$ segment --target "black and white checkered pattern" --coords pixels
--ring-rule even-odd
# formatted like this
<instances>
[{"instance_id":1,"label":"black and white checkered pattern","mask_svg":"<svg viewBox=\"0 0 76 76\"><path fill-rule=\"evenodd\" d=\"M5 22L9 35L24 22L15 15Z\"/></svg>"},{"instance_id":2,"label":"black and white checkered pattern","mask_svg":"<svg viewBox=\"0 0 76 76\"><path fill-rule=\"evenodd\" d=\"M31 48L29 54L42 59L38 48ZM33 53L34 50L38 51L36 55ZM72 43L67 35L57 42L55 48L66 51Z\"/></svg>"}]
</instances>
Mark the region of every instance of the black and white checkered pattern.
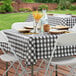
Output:
<instances>
[{"instance_id":1,"label":"black and white checkered pattern","mask_svg":"<svg viewBox=\"0 0 76 76\"><path fill-rule=\"evenodd\" d=\"M76 23L76 17L64 18L57 17L51 16L48 15L48 23L51 25L59 25L70 26L72 28Z\"/></svg>"},{"instance_id":2,"label":"black and white checkered pattern","mask_svg":"<svg viewBox=\"0 0 76 76\"><path fill-rule=\"evenodd\" d=\"M65 27L66 23L67 23L65 18L63 18L51 16L48 15L48 23L51 25L64 25Z\"/></svg>"},{"instance_id":3,"label":"black and white checkered pattern","mask_svg":"<svg viewBox=\"0 0 76 76\"><path fill-rule=\"evenodd\" d=\"M72 27L76 24L76 17L71 17L73 18L67 18L66 21L67 22L66 25Z\"/></svg>"},{"instance_id":4,"label":"black and white checkered pattern","mask_svg":"<svg viewBox=\"0 0 76 76\"><path fill-rule=\"evenodd\" d=\"M49 25L63 25L66 26L64 25L69 26L72 28L76 23L76 17L66 18L55 17L53 16L48 15L48 21ZM31 15L33 14L30 14L27 19L26 21L29 22L34 20L33 16Z\"/></svg>"},{"instance_id":5,"label":"black and white checkered pattern","mask_svg":"<svg viewBox=\"0 0 76 76\"><path fill-rule=\"evenodd\" d=\"M18 32L14 30L4 30L4 32L7 36L9 40L9 41L12 45L15 51L18 56L25 59L27 64L30 65L32 63L34 63L35 64L38 58L39 59L46 58L50 58L51 54L52 49L53 51L54 44L57 38L60 34L58 35L53 34L53 35L47 33L39 34L27 35L21 34ZM54 54L54 57L60 57L67 56L76 55L76 47L74 46L70 46L66 47L57 47L57 48Z\"/></svg>"},{"instance_id":6,"label":"black and white checkered pattern","mask_svg":"<svg viewBox=\"0 0 76 76\"><path fill-rule=\"evenodd\" d=\"M30 14L26 20L26 22L29 22L34 21L34 18L32 14Z\"/></svg>"}]
</instances>

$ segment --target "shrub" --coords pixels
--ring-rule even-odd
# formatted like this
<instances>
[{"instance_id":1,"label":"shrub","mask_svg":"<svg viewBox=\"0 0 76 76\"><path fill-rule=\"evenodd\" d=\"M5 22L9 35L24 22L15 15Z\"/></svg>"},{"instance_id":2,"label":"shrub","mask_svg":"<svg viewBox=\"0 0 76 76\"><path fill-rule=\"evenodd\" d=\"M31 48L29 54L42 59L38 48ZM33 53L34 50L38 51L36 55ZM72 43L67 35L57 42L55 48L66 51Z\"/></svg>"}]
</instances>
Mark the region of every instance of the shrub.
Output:
<instances>
[{"instance_id":1,"label":"shrub","mask_svg":"<svg viewBox=\"0 0 76 76\"><path fill-rule=\"evenodd\" d=\"M20 8L19 10L20 12L24 12L25 10L25 8Z\"/></svg>"},{"instance_id":2,"label":"shrub","mask_svg":"<svg viewBox=\"0 0 76 76\"><path fill-rule=\"evenodd\" d=\"M3 3L3 1L0 1L0 3Z\"/></svg>"},{"instance_id":3,"label":"shrub","mask_svg":"<svg viewBox=\"0 0 76 76\"><path fill-rule=\"evenodd\" d=\"M66 9L69 9L71 5L71 2L70 1L66 1L66 5L65 3Z\"/></svg>"},{"instance_id":4,"label":"shrub","mask_svg":"<svg viewBox=\"0 0 76 76\"><path fill-rule=\"evenodd\" d=\"M58 9L62 10L66 9L70 9L69 8L71 5L71 1L69 0L59 0Z\"/></svg>"},{"instance_id":5,"label":"shrub","mask_svg":"<svg viewBox=\"0 0 76 76\"><path fill-rule=\"evenodd\" d=\"M61 4L59 4L57 8L60 10L65 10L67 8Z\"/></svg>"},{"instance_id":6,"label":"shrub","mask_svg":"<svg viewBox=\"0 0 76 76\"><path fill-rule=\"evenodd\" d=\"M26 13L27 12L31 12L33 10L30 8L25 8Z\"/></svg>"},{"instance_id":7,"label":"shrub","mask_svg":"<svg viewBox=\"0 0 76 76\"><path fill-rule=\"evenodd\" d=\"M42 4L44 5L40 5L38 8L39 12L40 11L43 9L49 10L48 9L48 5Z\"/></svg>"},{"instance_id":8,"label":"shrub","mask_svg":"<svg viewBox=\"0 0 76 76\"><path fill-rule=\"evenodd\" d=\"M3 4L1 8L7 12L12 12L13 11L13 7L11 5L7 4L4 5Z\"/></svg>"},{"instance_id":9,"label":"shrub","mask_svg":"<svg viewBox=\"0 0 76 76\"><path fill-rule=\"evenodd\" d=\"M30 8L20 8L19 11L22 12L31 12L33 10Z\"/></svg>"},{"instance_id":10,"label":"shrub","mask_svg":"<svg viewBox=\"0 0 76 76\"><path fill-rule=\"evenodd\" d=\"M10 12L14 11L13 10L13 8L11 4L12 1L10 0L4 0L3 3L3 5L1 5L1 11Z\"/></svg>"},{"instance_id":11,"label":"shrub","mask_svg":"<svg viewBox=\"0 0 76 76\"><path fill-rule=\"evenodd\" d=\"M59 10L63 10L66 9L66 1L64 0L59 0L58 8Z\"/></svg>"},{"instance_id":12,"label":"shrub","mask_svg":"<svg viewBox=\"0 0 76 76\"><path fill-rule=\"evenodd\" d=\"M34 12L35 11L37 10L37 7L34 7L32 8Z\"/></svg>"},{"instance_id":13,"label":"shrub","mask_svg":"<svg viewBox=\"0 0 76 76\"><path fill-rule=\"evenodd\" d=\"M76 5L71 5L69 9L70 10L76 10Z\"/></svg>"},{"instance_id":14,"label":"shrub","mask_svg":"<svg viewBox=\"0 0 76 76\"><path fill-rule=\"evenodd\" d=\"M2 4L0 7L0 13L5 13L6 11L2 8Z\"/></svg>"}]
</instances>

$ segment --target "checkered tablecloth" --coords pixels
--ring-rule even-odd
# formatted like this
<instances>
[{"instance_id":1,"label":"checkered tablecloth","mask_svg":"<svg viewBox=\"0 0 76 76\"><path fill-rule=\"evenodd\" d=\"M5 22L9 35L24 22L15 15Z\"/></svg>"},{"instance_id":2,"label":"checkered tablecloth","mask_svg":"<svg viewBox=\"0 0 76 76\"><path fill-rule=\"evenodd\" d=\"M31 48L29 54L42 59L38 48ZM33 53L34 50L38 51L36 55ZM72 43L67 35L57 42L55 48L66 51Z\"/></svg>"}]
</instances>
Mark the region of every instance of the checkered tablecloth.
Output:
<instances>
[{"instance_id":1,"label":"checkered tablecloth","mask_svg":"<svg viewBox=\"0 0 76 76\"><path fill-rule=\"evenodd\" d=\"M70 26L72 28L76 23L76 17L64 18L56 17L52 16L48 16L48 23L51 25L59 25Z\"/></svg>"},{"instance_id":2,"label":"checkered tablecloth","mask_svg":"<svg viewBox=\"0 0 76 76\"><path fill-rule=\"evenodd\" d=\"M62 25L66 26L64 25L69 26L72 28L76 23L76 17L65 18L61 17L63 18L59 17L55 17L50 15L48 15L48 24L51 25ZM33 21L34 19L32 15L33 14L30 14L26 21L27 22Z\"/></svg>"},{"instance_id":3,"label":"checkered tablecloth","mask_svg":"<svg viewBox=\"0 0 76 76\"><path fill-rule=\"evenodd\" d=\"M57 35L53 34L52 35L47 33L36 34L30 35L22 34L15 30L4 30L3 32L6 34L9 40L9 41L14 49L14 50L18 56L25 59L27 64L30 65L32 63L34 63L35 64L38 59L49 58L50 58L51 54L52 49L53 51L54 44L58 36L60 36L60 34ZM74 46L69 46L65 47L57 47L57 48L54 54L54 57L60 57L67 56L76 55L76 47ZM5 48L7 48L6 46Z\"/></svg>"}]
</instances>

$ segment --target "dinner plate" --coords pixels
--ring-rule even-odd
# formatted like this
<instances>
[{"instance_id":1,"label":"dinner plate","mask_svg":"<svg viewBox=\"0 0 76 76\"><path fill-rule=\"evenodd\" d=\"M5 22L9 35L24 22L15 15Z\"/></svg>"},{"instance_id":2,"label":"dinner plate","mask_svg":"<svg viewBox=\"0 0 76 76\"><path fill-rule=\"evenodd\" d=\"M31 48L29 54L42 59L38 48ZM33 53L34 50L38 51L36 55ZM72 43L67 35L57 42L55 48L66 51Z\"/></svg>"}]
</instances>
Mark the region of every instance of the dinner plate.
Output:
<instances>
[{"instance_id":1,"label":"dinner plate","mask_svg":"<svg viewBox=\"0 0 76 76\"><path fill-rule=\"evenodd\" d=\"M32 30L28 29L18 29L19 32L24 33L28 33Z\"/></svg>"},{"instance_id":2,"label":"dinner plate","mask_svg":"<svg viewBox=\"0 0 76 76\"><path fill-rule=\"evenodd\" d=\"M35 27L33 26L26 26L23 28L28 29L33 29Z\"/></svg>"},{"instance_id":3,"label":"dinner plate","mask_svg":"<svg viewBox=\"0 0 76 76\"><path fill-rule=\"evenodd\" d=\"M61 34L67 32L67 30L50 30L49 33L52 34Z\"/></svg>"},{"instance_id":4,"label":"dinner plate","mask_svg":"<svg viewBox=\"0 0 76 76\"><path fill-rule=\"evenodd\" d=\"M60 30L67 30L71 27L67 26L57 25L53 28Z\"/></svg>"},{"instance_id":5,"label":"dinner plate","mask_svg":"<svg viewBox=\"0 0 76 76\"><path fill-rule=\"evenodd\" d=\"M34 26L26 26L23 28L28 29L34 29ZM38 29L40 29L40 26L37 26Z\"/></svg>"}]
</instances>

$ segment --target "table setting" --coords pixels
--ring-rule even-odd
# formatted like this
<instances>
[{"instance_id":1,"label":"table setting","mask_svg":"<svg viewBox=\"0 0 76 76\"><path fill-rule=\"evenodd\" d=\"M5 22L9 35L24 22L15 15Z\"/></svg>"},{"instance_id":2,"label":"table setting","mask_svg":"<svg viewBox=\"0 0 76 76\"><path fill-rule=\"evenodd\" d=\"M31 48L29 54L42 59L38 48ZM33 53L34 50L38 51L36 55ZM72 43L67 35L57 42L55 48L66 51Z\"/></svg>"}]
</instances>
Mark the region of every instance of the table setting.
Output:
<instances>
[{"instance_id":1,"label":"table setting","mask_svg":"<svg viewBox=\"0 0 76 76\"><path fill-rule=\"evenodd\" d=\"M34 20L33 26L29 26L27 25L23 28L25 29L18 29L19 32L25 34L30 34L28 35L33 34L37 34L41 33L46 32L50 34L59 34L66 33L70 33L69 28L70 30L70 26L64 25L66 26L62 25L54 25L56 26L48 24L48 19L47 21L48 17L48 14L47 16L46 11L43 11L43 13L41 13L37 11L36 11L32 13ZM40 23L39 25L37 24Z\"/></svg>"},{"instance_id":2,"label":"table setting","mask_svg":"<svg viewBox=\"0 0 76 76\"><path fill-rule=\"evenodd\" d=\"M43 27L43 32L46 32L50 34L59 34L66 33L70 33L69 29L70 27L69 26L65 26L61 25L52 26L48 24L44 24ZM26 26L22 29L18 29L17 31L24 34L38 34L42 32L40 32L41 30L40 26L36 28L33 27L35 26ZM37 30L37 31L36 32L36 30Z\"/></svg>"},{"instance_id":3,"label":"table setting","mask_svg":"<svg viewBox=\"0 0 76 76\"><path fill-rule=\"evenodd\" d=\"M46 12L47 11L43 11L43 14L37 11L36 11L32 13L34 18L33 25L32 26L28 26L28 24L22 29L18 29L19 32L25 34L23 33L28 34L36 34L40 33L47 32L50 34L56 34L69 33L68 28L69 30L70 26L65 25L67 26L61 25L57 25L53 26L55 25L49 25L48 22L47 18L48 19ZM40 23L39 25L37 24Z\"/></svg>"},{"instance_id":4,"label":"table setting","mask_svg":"<svg viewBox=\"0 0 76 76\"><path fill-rule=\"evenodd\" d=\"M76 23L76 15L74 18L73 16L66 18L68 17L62 18L64 17L56 17L52 15L48 14L45 15L47 15L46 18L45 22L47 22L45 24L49 23L47 24L55 26L58 25L70 26L68 27L72 28ZM32 21L30 20L34 21L33 15L31 14L30 14L27 19L26 21ZM48 23L47 21L48 18Z\"/></svg>"}]
</instances>

